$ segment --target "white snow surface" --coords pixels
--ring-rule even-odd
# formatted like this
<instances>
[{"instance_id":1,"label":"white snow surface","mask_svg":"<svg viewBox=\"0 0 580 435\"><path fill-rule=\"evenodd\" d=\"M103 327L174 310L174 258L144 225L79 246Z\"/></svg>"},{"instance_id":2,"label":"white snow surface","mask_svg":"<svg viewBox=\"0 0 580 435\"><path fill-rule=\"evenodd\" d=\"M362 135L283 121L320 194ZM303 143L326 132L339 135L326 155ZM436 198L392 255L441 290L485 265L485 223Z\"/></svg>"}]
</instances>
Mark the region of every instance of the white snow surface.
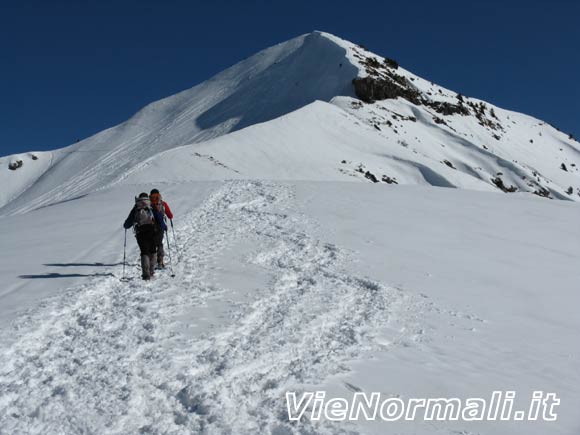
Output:
<instances>
[{"instance_id":1,"label":"white snow surface","mask_svg":"<svg viewBox=\"0 0 580 435\"><path fill-rule=\"evenodd\" d=\"M122 282L123 221L135 186L122 186L18 216L2 218L0 272L3 278L0 368L0 434L256 433L573 434L579 429L578 320L577 312L580 251L577 204L522 195L511 196L465 190L339 182L290 182L234 180L225 182L188 182L159 185L176 211L177 249L172 250L175 278L164 272L147 284L138 279L136 243L129 233L127 283ZM494 389L515 390L526 399L534 389L555 392L562 399L557 422L423 422L375 423L287 422L284 398L285 391L311 391L324 388L330 396L347 397L357 391L380 392L391 397L488 397Z\"/></svg>"},{"instance_id":2,"label":"white snow surface","mask_svg":"<svg viewBox=\"0 0 580 435\"><path fill-rule=\"evenodd\" d=\"M52 152L32 152L28 153L18 154L7 157L0 157L0 186L3 186L0 190L0 207L15 199L33 185L52 165ZM9 169L13 164L15 169Z\"/></svg>"},{"instance_id":3,"label":"white snow surface","mask_svg":"<svg viewBox=\"0 0 580 435\"><path fill-rule=\"evenodd\" d=\"M580 271L579 143L539 120L485 103L484 115L438 114L435 103L457 104L457 95L399 68L368 68L370 58L382 59L360 47L329 34L316 31L262 51L193 88L145 107L128 121L71 146L50 152L28 153L0 158L0 386L0 434L353 434L572 435L580 432L580 343L577 339ZM561 401L556 422L372 422L288 421L284 396L287 391L312 391L325 389L329 397L351 397L356 392L379 392L386 397L489 397L494 390L517 390L516 408L525 408L533 390L557 393ZM124 221L137 194L158 187L175 212L175 237L170 230L170 270L160 271L151 283L139 280L138 251L132 232L127 232L127 262L123 266ZM363 103L353 93L352 78L393 74L403 77L430 104L415 104L403 98ZM516 193L503 193L492 180L498 177ZM463 96L466 106L482 109L481 101ZM553 201L533 195L534 191L551 196ZM22 165L12 170L7 166L20 160Z\"/></svg>"}]
</instances>

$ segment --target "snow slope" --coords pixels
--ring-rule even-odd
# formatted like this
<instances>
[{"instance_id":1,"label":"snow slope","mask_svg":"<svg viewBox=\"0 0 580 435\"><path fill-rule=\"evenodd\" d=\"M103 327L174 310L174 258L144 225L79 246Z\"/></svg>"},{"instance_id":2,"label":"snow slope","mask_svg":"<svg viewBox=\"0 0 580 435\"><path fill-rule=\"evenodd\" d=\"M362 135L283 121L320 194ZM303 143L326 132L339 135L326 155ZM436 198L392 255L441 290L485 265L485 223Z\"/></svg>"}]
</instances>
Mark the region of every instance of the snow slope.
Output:
<instances>
[{"instance_id":1,"label":"snow slope","mask_svg":"<svg viewBox=\"0 0 580 435\"><path fill-rule=\"evenodd\" d=\"M165 151L188 144L222 144L208 140L282 117L294 119L294 129L285 131L284 137L275 131L279 123L273 124L267 138L274 150L284 146L284 160L277 154L260 146L286 175L297 174L308 179L321 179L319 174L302 170L302 155L309 136L317 136L316 146L328 150L336 143L336 126L320 124L336 120L336 110L328 105L317 106L318 125L308 118L313 110L307 107L316 101L331 102L351 115L346 138L340 140L340 152L327 152L328 161L348 161L330 176L352 181L356 178L385 180L390 183L417 184L466 188L526 191L560 199L580 200L580 148L578 142L539 120L460 95L431 83L356 45L326 33L313 32L264 50L195 87L147 106L126 122L78 143L51 153L51 162L26 177L27 183L12 183L0 201L0 215L17 214L89 193L118 182L145 161ZM228 171L201 164L195 155L180 165L201 169L195 178L213 179L251 172L254 168L228 164ZM236 134L224 142L240 141L239 150L225 152L237 156L244 154L249 161L257 152L248 139ZM388 89L388 95L371 99L352 84L354 79L370 81L366 88ZM10 172L3 161L0 167L0 180L16 177L22 169ZM371 152L356 153L367 147L366 141L372 142ZM214 151L204 147L203 155L212 156Z\"/></svg>"},{"instance_id":2,"label":"snow slope","mask_svg":"<svg viewBox=\"0 0 580 435\"><path fill-rule=\"evenodd\" d=\"M451 168L424 153L418 154L415 149L403 146L389 147L382 136L374 128L362 125L358 117L331 104L318 101L270 122L255 125L210 141L174 149L160 154L133 168L120 182L135 184L160 181L170 181L244 178L295 180L368 180L367 171L376 175L378 180L388 176L402 184L418 184L492 191L498 190L488 181ZM489 167L501 168L493 158L489 158Z\"/></svg>"},{"instance_id":3,"label":"snow slope","mask_svg":"<svg viewBox=\"0 0 580 435\"><path fill-rule=\"evenodd\" d=\"M53 152L54 159L51 166L36 183L2 210L3 214L20 212L85 194L108 184L124 174L135 165L161 151L189 143L203 141L260 122L266 121L299 108L316 100L329 100L336 95L352 95L350 81L356 74L356 69L347 63L339 67L340 62L344 62L345 49L334 43L319 33L310 33L265 50L239 63L201 84L173 96L148 105L127 121L68 147ZM7 171L3 164L0 170Z\"/></svg>"},{"instance_id":4,"label":"snow slope","mask_svg":"<svg viewBox=\"0 0 580 435\"><path fill-rule=\"evenodd\" d=\"M15 199L33 185L52 165L52 159L53 157L51 152L32 152L30 153L18 154L7 157L0 157L0 185L3 187L0 190L0 207Z\"/></svg>"},{"instance_id":5,"label":"snow slope","mask_svg":"<svg viewBox=\"0 0 580 435\"><path fill-rule=\"evenodd\" d=\"M132 198L143 190L149 191L153 186L139 186L137 192L135 186L124 186L112 192L107 190L77 199L63 202L20 215L0 218L0 238L1 242L0 257L0 275L3 279L0 288L0 327L14 320L17 314L53 294L78 282L94 276L107 276L109 267L121 265L123 245L122 223L130 211ZM163 191L172 198L171 205L178 215L195 208L213 187L208 183L197 183L186 191L174 192L173 188L166 186ZM129 232L128 238L130 244L134 236ZM129 261L135 261L134 255Z\"/></svg>"},{"instance_id":6,"label":"snow slope","mask_svg":"<svg viewBox=\"0 0 580 435\"><path fill-rule=\"evenodd\" d=\"M0 236L3 241L2 284L16 290L1 296L0 317L11 316L15 322L2 328L0 352L0 434L262 433L543 434L575 434L580 427L577 411L580 401L578 367L580 351L576 337L580 325L577 314L580 247L577 220L580 213L577 203L452 189L331 182L273 182L238 180L212 183L188 182L161 185L176 209L178 250L173 250L176 278L161 274L155 281L121 283L122 223L132 192L126 185L46 208L43 226L33 224L41 210L18 217L1 217ZM349 397L357 390L401 397L487 397L494 389L515 389L524 399L537 389L557 393L561 400L557 422L447 422L351 423L311 422L289 423L285 413L284 392L323 389L331 396ZM129 236L129 276L137 278L135 241ZM52 246L50 251L28 247L32 240ZM89 245L83 223L88 223L95 233ZM79 225L63 225L63 216L76 217ZM6 311L18 297L19 313ZM52 297L37 301L49 285ZM75 279L58 276L85 270Z\"/></svg>"},{"instance_id":7,"label":"snow slope","mask_svg":"<svg viewBox=\"0 0 580 435\"><path fill-rule=\"evenodd\" d=\"M213 140L174 149L157 155L134 167L120 180L133 183L165 180L197 180L239 178L302 180L376 180L388 183L430 185L502 192L492 181L499 178L506 187L517 186L517 192L538 192L545 187L552 198L573 199L562 186L575 183L579 175L558 168L557 153L550 154L540 147L518 147L518 142L494 146L493 152L475 144L482 143L488 131L479 125L471 126L479 139L472 142L434 123L428 109L411 105L403 101L390 102L361 107L351 97L337 97L330 103L318 101L267 123L258 124ZM390 127L376 128L379 110L385 119L396 115L398 120ZM528 163L517 162L516 157L526 154ZM453 121L470 126L468 120L460 118ZM505 111L497 109L498 117L508 116ZM424 119L423 124L409 119ZM540 174L552 174L549 180ZM570 156L577 151L571 146ZM533 131L535 127L530 124L528 130ZM550 172L550 165L557 169Z\"/></svg>"},{"instance_id":8,"label":"snow slope","mask_svg":"<svg viewBox=\"0 0 580 435\"><path fill-rule=\"evenodd\" d=\"M578 142L542 122L438 87L356 45L317 31L262 51L190 90L149 105L126 122L69 147L47 153L24 154L0 159L0 242L0 434L194 434L323 434L366 433L496 435L511 433L576 435L580 429L578 284L580 280L580 204L570 201L548 201L532 194L578 201ZM309 391L325 389L330 397L351 397L356 391L379 392L388 397L487 397L495 390L515 390L524 399L516 404L521 409L533 390L557 393L561 401L556 422L422 422L374 423L288 422L284 397L286 391ZM152 283L139 280L137 245L130 231L127 235L127 282L122 282L124 232L121 226L137 193L159 187L176 214L170 261L176 276L161 271Z\"/></svg>"}]
</instances>

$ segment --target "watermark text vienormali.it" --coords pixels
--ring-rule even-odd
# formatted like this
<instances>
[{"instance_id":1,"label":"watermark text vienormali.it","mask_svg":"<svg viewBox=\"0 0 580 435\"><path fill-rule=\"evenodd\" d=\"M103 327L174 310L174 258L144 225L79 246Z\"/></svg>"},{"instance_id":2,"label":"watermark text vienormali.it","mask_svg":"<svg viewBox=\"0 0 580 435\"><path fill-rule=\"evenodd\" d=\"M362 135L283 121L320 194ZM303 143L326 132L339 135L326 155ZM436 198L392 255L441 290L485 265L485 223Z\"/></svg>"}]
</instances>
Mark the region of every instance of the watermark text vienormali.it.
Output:
<instances>
[{"instance_id":1,"label":"watermark text vienormali.it","mask_svg":"<svg viewBox=\"0 0 580 435\"><path fill-rule=\"evenodd\" d=\"M380 393L371 393L357 392L350 398L327 398L324 390L314 392L304 392L299 395L295 392L286 392L286 402L289 421L298 421L305 418L315 421L321 420L336 421L380 420L387 421L415 420L420 419L427 421L454 421L458 420L469 421L554 421L558 418L554 409L560 404L560 400L555 393L546 393L542 391L534 391L531 398L523 409L516 410L514 406L516 395L516 391L494 391L489 398L468 398L463 400L458 398L419 398L403 399L391 397L383 398Z\"/></svg>"}]
</instances>

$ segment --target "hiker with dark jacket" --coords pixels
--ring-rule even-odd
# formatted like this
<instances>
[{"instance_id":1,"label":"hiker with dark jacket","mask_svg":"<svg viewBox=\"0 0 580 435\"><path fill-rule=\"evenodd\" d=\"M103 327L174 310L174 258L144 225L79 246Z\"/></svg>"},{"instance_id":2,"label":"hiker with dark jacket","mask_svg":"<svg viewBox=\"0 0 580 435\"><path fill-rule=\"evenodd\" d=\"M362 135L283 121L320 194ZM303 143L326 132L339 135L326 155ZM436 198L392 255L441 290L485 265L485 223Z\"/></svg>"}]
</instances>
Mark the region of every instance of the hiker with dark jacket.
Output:
<instances>
[{"instance_id":1,"label":"hiker with dark jacket","mask_svg":"<svg viewBox=\"0 0 580 435\"><path fill-rule=\"evenodd\" d=\"M133 226L141 254L142 279L147 280L154 276L157 249L156 238L159 232L163 233L167 228L162 215L152 206L149 198L146 193L141 193L135 200L135 204L124 223L124 228L127 230Z\"/></svg>"},{"instance_id":2,"label":"hiker with dark jacket","mask_svg":"<svg viewBox=\"0 0 580 435\"><path fill-rule=\"evenodd\" d=\"M173 219L173 214L169 206L162 198L160 193L158 189L153 189L150 193L150 198L153 209L163 216L163 220L165 223L165 215L171 220ZM157 267L161 269L165 267L164 260L164 238L165 230L167 229L166 225L164 231L160 226L158 233L156 233L155 240L157 251Z\"/></svg>"}]
</instances>

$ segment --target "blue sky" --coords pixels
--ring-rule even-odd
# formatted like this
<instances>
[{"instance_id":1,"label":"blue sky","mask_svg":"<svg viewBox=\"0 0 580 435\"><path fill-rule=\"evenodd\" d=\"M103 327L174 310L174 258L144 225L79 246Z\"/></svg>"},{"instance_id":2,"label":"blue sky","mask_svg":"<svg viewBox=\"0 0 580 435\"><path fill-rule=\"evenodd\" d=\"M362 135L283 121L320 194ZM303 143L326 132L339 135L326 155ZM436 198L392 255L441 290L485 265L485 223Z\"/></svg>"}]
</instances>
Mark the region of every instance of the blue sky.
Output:
<instances>
[{"instance_id":1,"label":"blue sky","mask_svg":"<svg viewBox=\"0 0 580 435\"><path fill-rule=\"evenodd\" d=\"M402 66L427 79L464 94L489 101L502 107L527 113L548 121L564 131L580 135L580 2L572 0L538 1L392 1L227 1L219 0L203 2L174 0L28 1L1 2L0 11L0 155L62 147L124 121L146 104L193 86L229 66L261 49L313 30L323 30L364 45L374 52L396 59Z\"/></svg>"}]
</instances>

